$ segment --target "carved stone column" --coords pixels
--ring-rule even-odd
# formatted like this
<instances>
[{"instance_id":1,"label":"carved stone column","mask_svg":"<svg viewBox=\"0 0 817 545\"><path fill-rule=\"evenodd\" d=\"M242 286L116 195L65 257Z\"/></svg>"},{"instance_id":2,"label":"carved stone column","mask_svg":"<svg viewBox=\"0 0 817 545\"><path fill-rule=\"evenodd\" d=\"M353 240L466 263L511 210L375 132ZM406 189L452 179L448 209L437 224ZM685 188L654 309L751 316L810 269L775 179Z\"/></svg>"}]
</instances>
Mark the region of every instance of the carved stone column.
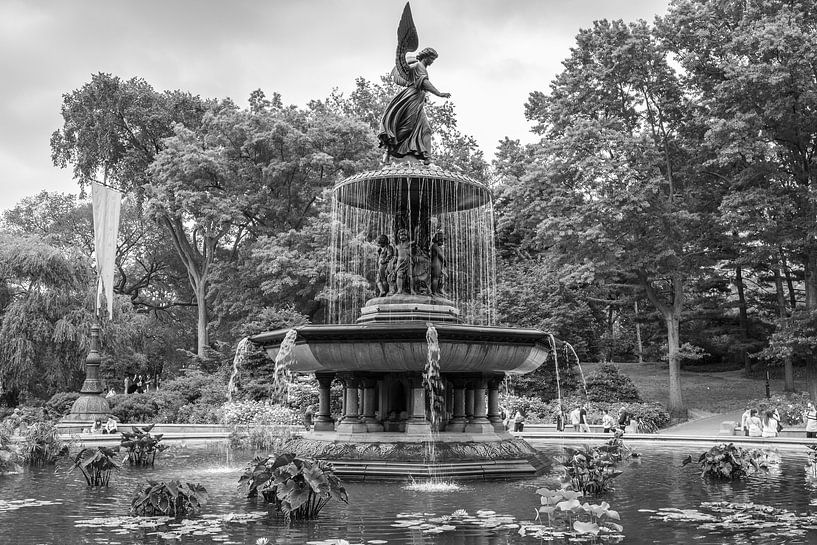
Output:
<instances>
[{"instance_id":1,"label":"carved stone column","mask_svg":"<svg viewBox=\"0 0 817 545\"><path fill-rule=\"evenodd\" d=\"M462 379L457 379L453 381L453 413L452 418L446 427L446 431L451 432L463 432L467 423L465 415L466 406L465 383Z\"/></svg>"},{"instance_id":2,"label":"carved stone column","mask_svg":"<svg viewBox=\"0 0 817 545\"><path fill-rule=\"evenodd\" d=\"M375 409L376 389L377 381L372 378L363 378L362 381L364 396L364 404L363 421L367 427L367 431L372 432L380 432L384 430L383 426L374 415Z\"/></svg>"},{"instance_id":3,"label":"carved stone column","mask_svg":"<svg viewBox=\"0 0 817 545\"><path fill-rule=\"evenodd\" d=\"M334 377L334 373L316 373L315 375L319 385L319 404L318 413L315 419L314 426L314 431L334 431L335 427L334 419L331 416L331 403L330 398L331 384Z\"/></svg>"},{"instance_id":4,"label":"carved stone column","mask_svg":"<svg viewBox=\"0 0 817 545\"><path fill-rule=\"evenodd\" d=\"M501 433L506 431L502 419L499 403L499 387L504 377L500 376L494 376L489 378L488 383L488 412L487 417L493 426L496 432Z\"/></svg>"},{"instance_id":5,"label":"carved stone column","mask_svg":"<svg viewBox=\"0 0 817 545\"><path fill-rule=\"evenodd\" d=\"M341 376L344 383L345 413L336 428L338 433L365 433L367 430L366 424L361 421L359 414L359 401L358 390L360 378L352 374Z\"/></svg>"},{"instance_id":6,"label":"carved stone column","mask_svg":"<svg viewBox=\"0 0 817 545\"><path fill-rule=\"evenodd\" d=\"M474 416L464 430L468 433L493 433L495 429L487 417L487 408L486 397L487 381L483 378L476 381L474 389Z\"/></svg>"},{"instance_id":7,"label":"carved stone column","mask_svg":"<svg viewBox=\"0 0 817 545\"><path fill-rule=\"evenodd\" d=\"M426 417L425 405L426 393L422 382L422 378L418 375L410 377L408 381L410 388L410 412L408 421L406 423L405 432L408 434L431 434L431 427Z\"/></svg>"},{"instance_id":8,"label":"carved stone column","mask_svg":"<svg viewBox=\"0 0 817 545\"><path fill-rule=\"evenodd\" d=\"M474 387L473 382L469 381L465 385L465 415L466 421L470 422L474 416Z\"/></svg>"}]
</instances>

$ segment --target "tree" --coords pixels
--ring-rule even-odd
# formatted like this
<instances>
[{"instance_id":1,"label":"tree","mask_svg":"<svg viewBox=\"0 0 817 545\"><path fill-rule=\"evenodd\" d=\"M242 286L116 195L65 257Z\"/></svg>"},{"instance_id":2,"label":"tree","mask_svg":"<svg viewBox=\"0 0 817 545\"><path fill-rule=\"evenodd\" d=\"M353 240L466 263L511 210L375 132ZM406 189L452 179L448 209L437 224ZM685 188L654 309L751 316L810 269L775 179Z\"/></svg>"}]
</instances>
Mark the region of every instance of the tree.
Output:
<instances>
[{"instance_id":1,"label":"tree","mask_svg":"<svg viewBox=\"0 0 817 545\"><path fill-rule=\"evenodd\" d=\"M689 149L700 131L687 124L686 103L680 83L647 24L597 21L591 29L581 31L564 69L551 84L550 93L532 92L525 109L542 138L520 184L511 187L510 218L523 218L529 228L516 235L521 245L567 267L569 278L642 292L663 318L668 338L670 412L677 417L686 415L680 384L680 323L685 300L685 284L692 278L705 272L711 261L705 250L715 236L707 226L706 220L718 204L697 185L700 180Z\"/></svg>"},{"instance_id":2,"label":"tree","mask_svg":"<svg viewBox=\"0 0 817 545\"><path fill-rule=\"evenodd\" d=\"M817 188L817 81L814 76L817 54L813 45L817 39L813 2L801 0L778 2L767 0L749 3L736 1L676 0L671 4L669 14L658 24L664 40L675 53L687 73L690 91L700 98L703 114L711 125L706 141L716 155L714 165L730 173L730 199L725 202L729 214L743 226L752 225L769 252L769 268L778 271L786 266L785 257L798 261L803 266L805 286L805 311L795 315L810 323L817 308L817 230L814 223L817 206L812 196ZM817 398L817 358L808 357L807 372L811 396ZM802 332L812 326L786 326L784 318L780 328Z\"/></svg>"}]
</instances>

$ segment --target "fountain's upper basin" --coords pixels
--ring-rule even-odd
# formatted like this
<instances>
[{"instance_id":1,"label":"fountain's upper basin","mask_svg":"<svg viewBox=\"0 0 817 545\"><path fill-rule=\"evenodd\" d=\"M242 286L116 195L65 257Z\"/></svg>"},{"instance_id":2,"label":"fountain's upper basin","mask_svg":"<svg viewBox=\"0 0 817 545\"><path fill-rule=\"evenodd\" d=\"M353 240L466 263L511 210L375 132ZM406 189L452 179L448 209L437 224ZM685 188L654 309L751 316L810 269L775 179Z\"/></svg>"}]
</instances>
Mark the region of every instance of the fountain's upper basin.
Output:
<instances>
[{"instance_id":1,"label":"fountain's upper basin","mask_svg":"<svg viewBox=\"0 0 817 545\"><path fill-rule=\"evenodd\" d=\"M426 338L427 324L423 322L391 322L379 323L301 326L294 328L298 332L296 344L292 352L295 359L290 369L301 372L346 372L350 371L387 372L421 372L426 362L428 350ZM445 323L433 323L437 331L440 350L440 370L444 373L494 373L523 374L533 371L547 359L546 333L537 330ZM281 329L255 335L249 339L264 348L270 358L275 358L282 340L290 329Z\"/></svg>"}]
</instances>

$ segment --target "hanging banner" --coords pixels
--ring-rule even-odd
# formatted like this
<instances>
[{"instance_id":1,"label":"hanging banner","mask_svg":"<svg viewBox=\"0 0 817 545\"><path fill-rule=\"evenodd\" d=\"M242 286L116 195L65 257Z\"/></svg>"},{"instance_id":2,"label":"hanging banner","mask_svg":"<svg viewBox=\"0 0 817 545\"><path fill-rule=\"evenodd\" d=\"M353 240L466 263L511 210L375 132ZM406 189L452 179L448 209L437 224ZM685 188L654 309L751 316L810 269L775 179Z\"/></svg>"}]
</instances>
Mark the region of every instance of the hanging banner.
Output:
<instances>
[{"instance_id":1,"label":"hanging banner","mask_svg":"<svg viewBox=\"0 0 817 545\"><path fill-rule=\"evenodd\" d=\"M99 314L101 303L100 296L103 292L107 303L108 318L112 320L114 270L121 201L121 193L117 191L97 183L92 183L92 196L94 231L94 241L98 282L98 293L96 307L97 316Z\"/></svg>"}]
</instances>

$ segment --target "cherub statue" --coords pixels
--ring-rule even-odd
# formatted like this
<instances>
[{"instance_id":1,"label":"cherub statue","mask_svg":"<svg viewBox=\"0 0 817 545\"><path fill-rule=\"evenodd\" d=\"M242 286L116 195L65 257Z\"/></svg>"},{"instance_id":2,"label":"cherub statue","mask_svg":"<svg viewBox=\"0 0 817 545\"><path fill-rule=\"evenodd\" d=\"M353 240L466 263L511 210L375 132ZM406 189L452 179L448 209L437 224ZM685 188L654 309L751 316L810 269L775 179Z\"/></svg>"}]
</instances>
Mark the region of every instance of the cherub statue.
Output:
<instances>
[{"instance_id":1,"label":"cherub statue","mask_svg":"<svg viewBox=\"0 0 817 545\"><path fill-rule=\"evenodd\" d=\"M383 297L389 294L391 290L389 279L391 275L392 262L395 255L395 248L390 242L388 236L381 234L376 240L378 247L378 267L376 279L376 286L378 290L378 297Z\"/></svg>"},{"instance_id":2,"label":"cherub statue","mask_svg":"<svg viewBox=\"0 0 817 545\"><path fill-rule=\"evenodd\" d=\"M413 241L409 240L408 231L404 228L400 228L397 234L397 241L395 246L396 254L394 265L394 269L396 280L396 290L394 294L413 293L412 268L413 246Z\"/></svg>"},{"instance_id":3,"label":"cherub statue","mask_svg":"<svg viewBox=\"0 0 817 545\"><path fill-rule=\"evenodd\" d=\"M432 295L436 295L447 296L444 290L445 286L445 278L447 275L447 261L445 256L444 247L446 240L446 235L441 231L437 231L432 239L432 244L430 249L431 273L431 291Z\"/></svg>"},{"instance_id":4,"label":"cherub statue","mask_svg":"<svg viewBox=\"0 0 817 545\"><path fill-rule=\"evenodd\" d=\"M419 40L408 2L404 9L398 28L398 42L396 52L396 64L392 72L392 78L398 85L406 87L393 98L382 117L379 136L380 146L386 148L384 162L388 163L391 157L413 156L429 164L431 156L431 129L424 108L426 92L445 98L450 98L450 93L441 92L429 81L427 69L437 58L438 54L433 48L427 47L414 56L406 54L418 50Z\"/></svg>"}]
</instances>

